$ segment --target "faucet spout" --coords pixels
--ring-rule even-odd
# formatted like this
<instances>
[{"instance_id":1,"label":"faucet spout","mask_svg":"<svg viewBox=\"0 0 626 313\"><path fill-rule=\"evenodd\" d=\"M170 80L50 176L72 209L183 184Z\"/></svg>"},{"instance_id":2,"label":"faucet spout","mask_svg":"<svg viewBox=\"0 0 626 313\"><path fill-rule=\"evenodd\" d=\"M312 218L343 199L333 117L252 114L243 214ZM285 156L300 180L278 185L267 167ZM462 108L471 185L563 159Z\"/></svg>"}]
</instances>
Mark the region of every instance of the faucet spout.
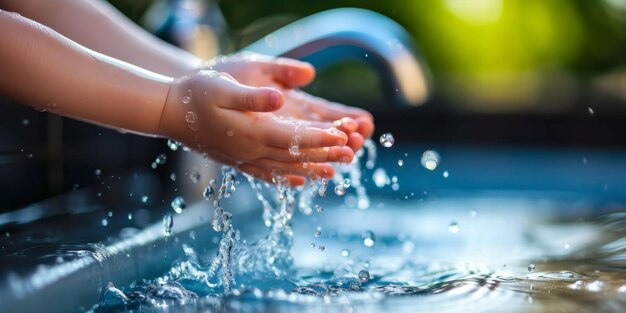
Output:
<instances>
[{"instance_id":1,"label":"faucet spout","mask_svg":"<svg viewBox=\"0 0 626 313\"><path fill-rule=\"evenodd\" d=\"M319 68L352 58L362 59L366 54L368 62L381 76L381 88L387 99L401 106L419 106L427 100L431 89L430 73L426 63L416 50L407 32L399 25L385 16L368 10L352 8L342 8L322 12L305 18L284 27L243 49L247 51L277 56L282 56L309 61Z\"/></svg>"}]
</instances>

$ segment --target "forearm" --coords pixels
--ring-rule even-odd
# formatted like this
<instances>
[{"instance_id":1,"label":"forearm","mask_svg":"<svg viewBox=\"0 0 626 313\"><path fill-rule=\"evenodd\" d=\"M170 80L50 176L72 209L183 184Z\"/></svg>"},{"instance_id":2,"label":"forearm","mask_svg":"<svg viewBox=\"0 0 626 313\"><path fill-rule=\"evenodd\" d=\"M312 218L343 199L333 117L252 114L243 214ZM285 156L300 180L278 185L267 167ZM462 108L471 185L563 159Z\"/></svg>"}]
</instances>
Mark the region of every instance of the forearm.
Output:
<instances>
[{"instance_id":1,"label":"forearm","mask_svg":"<svg viewBox=\"0 0 626 313\"><path fill-rule=\"evenodd\" d=\"M107 3L99 0L5 0L0 3L0 7L22 14L22 15L52 28L61 34L86 47L99 52L161 74L173 77L178 77L194 71L199 67L202 61L185 51L160 40L136 25Z\"/></svg>"},{"instance_id":2,"label":"forearm","mask_svg":"<svg viewBox=\"0 0 626 313\"><path fill-rule=\"evenodd\" d=\"M0 10L0 41L4 45L0 51L0 92L18 101L42 110L47 110L63 115L115 128L142 133L157 135L160 118L171 81L169 77L162 76L89 50L60 35L47 27L15 14Z\"/></svg>"}]
</instances>

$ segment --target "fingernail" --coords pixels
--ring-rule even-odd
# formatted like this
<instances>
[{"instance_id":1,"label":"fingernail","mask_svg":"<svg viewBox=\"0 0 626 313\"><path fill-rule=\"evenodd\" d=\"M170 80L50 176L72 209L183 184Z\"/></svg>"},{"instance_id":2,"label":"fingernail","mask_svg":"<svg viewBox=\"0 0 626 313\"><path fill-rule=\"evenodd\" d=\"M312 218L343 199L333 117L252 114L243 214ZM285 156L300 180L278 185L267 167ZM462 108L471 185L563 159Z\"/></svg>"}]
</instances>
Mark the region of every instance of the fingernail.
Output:
<instances>
[{"instance_id":1,"label":"fingernail","mask_svg":"<svg viewBox=\"0 0 626 313\"><path fill-rule=\"evenodd\" d=\"M282 96L281 96L280 92L273 90L275 91L270 92L269 99L269 103L272 108L279 108L281 104L281 100Z\"/></svg>"}]
</instances>

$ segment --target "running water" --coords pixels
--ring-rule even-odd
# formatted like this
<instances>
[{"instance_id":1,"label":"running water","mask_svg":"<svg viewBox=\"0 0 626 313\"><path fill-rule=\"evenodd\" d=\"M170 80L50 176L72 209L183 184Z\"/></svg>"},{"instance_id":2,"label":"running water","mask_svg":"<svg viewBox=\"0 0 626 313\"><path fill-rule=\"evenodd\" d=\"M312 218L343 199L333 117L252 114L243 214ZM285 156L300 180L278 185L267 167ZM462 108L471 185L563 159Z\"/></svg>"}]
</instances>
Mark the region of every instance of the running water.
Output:
<instances>
[{"instance_id":1,"label":"running water","mask_svg":"<svg viewBox=\"0 0 626 313\"><path fill-rule=\"evenodd\" d=\"M203 192L204 199L212 201L214 208L211 224L214 231L220 233L221 237L219 241L217 254L213 259L208 268L204 269L192 260L186 260L173 267L169 274L162 279L166 282L185 280L197 281L205 285L206 289L215 292L229 293L235 283L242 285L254 285L254 283L269 280L278 280L293 276L293 260L291 253L293 242L293 233L291 222L297 206L304 214L311 214L316 191L320 197L325 197L329 182L324 179L318 181L310 180L308 188L292 188L281 175L275 175L272 184L261 182L247 174L241 174L251 186L263 208L263 223L269 230L265 238L250 244L240 238L238 230L234 227L232 214L223 210L222 201L232 196L240 182L236 180L238 174L234 169L224 166L222 170L222 182L218 189L213 179ZM351 188L355 189L358 209L368 209L370 201L361 180L359 159L355 158L352 163L337 166L334 179L336 195L342 196ZM295 156L300 155L296 148L299 144L297 126L290 152ZM374 145L368 143L368 155L371 162L375 156ZM176 212L182 198L178 197L171 203ZM326 246L318 245L318 251L324 251ZM316 211L321 212L322 208L318 206ZM363 156L362 151L358 156Z\"/></svg>"}]
</instances>

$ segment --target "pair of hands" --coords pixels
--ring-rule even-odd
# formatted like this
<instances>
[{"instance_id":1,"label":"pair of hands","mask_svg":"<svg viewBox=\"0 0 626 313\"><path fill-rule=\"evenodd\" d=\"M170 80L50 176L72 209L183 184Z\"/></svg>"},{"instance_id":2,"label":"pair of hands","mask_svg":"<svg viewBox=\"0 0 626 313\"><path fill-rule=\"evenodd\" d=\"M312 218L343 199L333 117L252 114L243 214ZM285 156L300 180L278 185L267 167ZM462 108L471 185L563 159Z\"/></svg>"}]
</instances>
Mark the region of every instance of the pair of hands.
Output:
<instances>
[{"instance_id":1,"label":"pair of hands","mask_svg":"<svg viewBox=\"0 0 626 313\"><path fill-rule=\"evenodd\" d=\"M207 62L204 70L174 81L167 98L160 125L160 132L166 136L177 140L209 157L270 182L276 176L286 177L291 185L303 185L306 177L331 179L335 170L328 162L351 163L355 153L373 132L373 117L366 111L331 102L310 95L297 89L311 82L315 75L315 70L310 64L286 58L275 58L248 53L231 56L222 56Z\"/></svg>"}]
</instances>

